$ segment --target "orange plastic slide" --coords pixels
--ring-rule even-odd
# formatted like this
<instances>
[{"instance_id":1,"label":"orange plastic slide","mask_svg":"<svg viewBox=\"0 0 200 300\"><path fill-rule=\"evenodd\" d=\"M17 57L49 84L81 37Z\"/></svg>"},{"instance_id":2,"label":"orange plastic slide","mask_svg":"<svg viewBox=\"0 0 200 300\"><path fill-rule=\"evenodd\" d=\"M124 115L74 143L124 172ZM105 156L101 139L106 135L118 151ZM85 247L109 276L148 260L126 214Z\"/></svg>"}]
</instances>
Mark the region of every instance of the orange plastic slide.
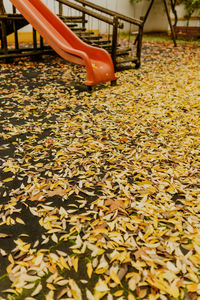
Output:
<instances>
[{"instance_id":1,"label":"orange plastic slide","mask_svg":"<svg viewBox=\"0 0 200 300\"><path fill-rule=\"evenodd\" d=\"M106 50L91 46L83 42L40 0L10 0L12 3L27 20L39 33L59 55L68 61L78 64L86 66L87 76L86 85L90 86L109 81L116 81L113 63L111 58L109 54Z\"/></svg>"}]
</instances>

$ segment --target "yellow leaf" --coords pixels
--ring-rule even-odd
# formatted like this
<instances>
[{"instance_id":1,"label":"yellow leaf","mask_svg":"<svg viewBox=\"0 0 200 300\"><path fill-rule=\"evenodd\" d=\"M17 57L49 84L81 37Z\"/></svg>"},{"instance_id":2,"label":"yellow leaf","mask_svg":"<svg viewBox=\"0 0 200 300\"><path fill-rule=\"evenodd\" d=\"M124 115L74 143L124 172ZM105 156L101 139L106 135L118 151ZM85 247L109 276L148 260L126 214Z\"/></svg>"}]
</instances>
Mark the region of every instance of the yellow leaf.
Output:
<instances>
[{"instance_id":1,"label":"yellow leaf","mask_svg":"<svg viewBox=\"0 0 200 300\"><path fill-rule=\"evenodd\" d=\"M131 260L130 255L131 254L125 251L124 251L120 253L118 253L111 258L113 259L109 262L112 262L116 260L120 261L121 263L130 262Z\"/></svg>"},{"instance_id":2,"label":"yellow leaf","mask_svg":"<svg viewBox=\"0 0 200 300\"><path fill-rule=\"evenodd\" d=\"M135 300L136 299L134 295L133 294L129 294L128 296L128 300Z\"/></svg>"},{"instance_id":3,"label":"yellow leaf","mask_svg":"<svg viewBox=\"0 0 200 300\"><path fill-rule=\"evenodd\" d=\"M179 289L176 285L176 280L170 285L169 290L170 295L174 297L174 298L178 298L179 294Z\"/></svg>"},{"instance_id":4,"label":"yellow leaf","mask_svg":"<svg viewBox=\"0 0 200 300\"><path fill-rule=\"evenodd\" d=\"M132 277L128 282L128 286L131 291L134 291L136 288L136 283L135 278Z\"/></svg>"},{"instance_id":5,"label":"yellow leaf","mask_svg":"<svg viewBox=\"0 0 200 300\"><path fill-rule=\"evenodd\" d=\"M35 263L35 266L39 266L43 260L44 254L41 253L36 257L35 261L34 265Z\"/></svg>"},{"instance_id":6,"label":"yellow leaf","mask_svg":"<svg viewBox=\"0 0 200 300\"><path fill-rule=\"evenodd\" d=\"M153 228L151 224L150 226L148 226L147 230L143 237L144 240L148 238L147 237L151 235L153 232Z\"/></svg>"},{"instance_id":7,"label":"yellow leaf","mask_svg":"<svg viewBox=\"0 0 200 300\"><path fill-rule=\"evenodd\" d=\"M144 298L145 297L147 293L147 289L139 289L139 292L138 297L140 298Z\"/></svg>"},{"instance_id":8,"label":"yellow leaf","mask_svg":"<svg viewBox=\"0 0 200 300\"><path fill-rule=\"evenodd\" d=\"M186 285L187 290L190 292L197 292L198 290L198 283L196 283L192 284Z\"/></svg>"},{"instance_id":9,"label":"yellow leaf","mask_svg":"<svg viewBox=\"0 0 200 300\"><path fill-rule=\"evenodd\" d=\"M3 182L8 182L13 180L13 178L11 177L4 179Z\"/></svg>"},{"instance_id":10,"label":"yellow leaf","mask_svg":"<svg viewBox=\"0 0 200 300\"><path fill-rule=\"evenodd\" d=\"M6 225L10 226L8 225L14 225L15 224L15 220L13 219L9 216L6 218Z\"/></svg>"},{"instance_id":11,"label":"yellow leaf","mask_svg":"<svg viewBox=\"0 0 200 300\"><path fill-rule=\"evenodd\" d=\"M144 180L146 181L138 182L138 185L152 185L152 182L148 180Z\"/></svg>"},{"instance_id":12,"label":"yellow leaf","mask_svg":"<svg viewBox=\"0 0 200 300\"><path fill-rule=\"evenodd\" d=\"M196 264L200 264L200 255L198 254L196 254L189 257L189 258L192 262Z\"/></svg>"},{"instance_id":13,"label":"yellow leaf","mask_svg":"<svg viewBox=\"0 0 200 300\"><path fill-rule=\"evenodd\" d=\"M167 189L166 191L173 194L176 193L176 190L171 184Z\"/></svg>"},{"instance_id":14,"label":"yellow leaf","mask_svg":"<svg viewBox=\"0 0 200 300\"><path fill-rule=\"evenodd\" d=\"M78 300L82 300L82 294L80 289L76 283L73 279L69 279L69 283L71 290L71 294L72 292L73 299Z\"/></svg>"},{"instance_id":15,"label":"yellow leaf","mask_svg":"<svg viewBox=\"0 0 200 300\"><path fill-rule=\"evenodd\" d=\"M48 289L52 290L56 290L56 289L53 284L49 283L46 284L48 285L46 285Z\"/></svg>"},{"instance_id":16,"label":"yellow leaf","mask_svg":"<svg viewBox=\"0 0 200 300\"><path fill-rule=\"evenodd\" d=\"M34 139L38 137L37 135L33 135L33 136L29 138L30 140Z\"/></svg>"},{"instance_id":17,"label":"yellow leaf","mask_svg":"<svg viewBox=\"0 0 200 300\"><path fill-rule=\"evenodd\" d=\"M68 282L68 280L63 280L65 279L62 280L58 280L60 281L55 280L55 283L60 286L66 286Z\"/></svg>"},{"instance_id":18,"label":"yellow leaf","mask_svg":"<svg viewBox=\"0 0 200 300\"><path fill-rule=\"evenodd\" d=\"M106 233L109 231L105 228L97 228L99 229L94 229L94 231L93 231L95 235L102 234L102 233Z\"/></svg>"},{"instance_id":19,"label":"yellow leaf","mask_svg":"<svg viewBox=\"0 0 200 300\"><path fill-rule=\"evenodd\" d=\"M39 167L43 167L43 163L38 163L34 166Z\"/></svg>"},{"instance_id":20,"label":"yellow leaf","mask_svg":"<svg viewBox=\"0 0 200 300\"><path fill-rule=\"evenodd\" d=\"M79 257L78 256L76 257L72 257L71 260L73 266L75 271L77 272L78 270L78 263Z\"/></svg>"},{"instance_id":21,"label":"yellow leaf","mask_svg":"<svg viewBox=\"0 0 200 300\"><path fill-rule=\"evenodd\" d=\"M156 214L154 216L153 222L154 228L157 228L158 226L158 218Z\"/></svg>"},{"instance_id":22,"label":"yellow leaf","mask_svg":"<svg viewBox=\"0 0 200 300\"><path fill-rule=\"evenodd\" d=\"M0 233L0 238L6 238L10 236L12 236L7 234L1 233Z\"/></svg>"},{"instance_id":23,"label":"yellow leaf","mask_svg":"<svg viewBox=\"0 0 200 300\"><path fill-rule=\"evenodd\" d=\"M12 289L7 289L2 292L9 293L13 294L18 295L18 292L16 290Z\"/></svg>"},{"instance_id":24,"label":"yellow leaf","mask_svg":"<svg viewBox=\"0 0 200 300\"><path fill-rule=\"evenodd\" d=\"M7 266L6 270L8 274L10 274L13 268L14 264L11 263L11 264Z\"/></svg>"},{"instance_id":25,"label":"yellow leaf","mask_svg":"<svg viewBox=\"0 0 200 300\"><path fill-rule=\"evenodd\" d=\"M89 278L91 278L93 271L93 267L91 262L88 262L86 266L87 268L87 273Z\"/></svg>"},{"instance_id":26,"label":"yellow leaf","mask_svg":"<svg viewBox=\"0 0 200 300\"><path fill-rule=\"evenodd\" d=\"M111 271L110 274L110 278L117 284L121 284L121 282L117 274L113 271Z\"/></svg>"},{"instance_id":27,"label":"yellow leaf","mask_svg":"<svg viewBox=\"0 0 200 300\"><path fill-rule=\"evenodd\" d=\"M152 279L149 277L147 277L146 281L151 285L154 287L155 287L167 293L169 293L169 286L166 281L165 281L162 279L158 280L160 279L154 278L156 279Z\"/></svg>"},{"instance_id":28,"label":"yellow leaf","mask_svg":"<svg viewBox=\"0 0 200 300\"><path fill-rule=\"evenodd\" d=\"M62 267L63 268L70 270L70 268L67 263L64 257L62 256L60 256L59 260Z\"/></svg>"},{"instance_id":29,"label":"yellow leaf","mask_svg":"<svg viewBox=\"0 0 200 300\"><path fill-rule=\"evenodd\" d=\"M95 300L94 296L93 295L90 291L91 290L86 289L86 295L88 300Z\"/></svg>"},{"instance_id":30,"label":"yellow leaf","mask_svg":"<svg viewBox=\"0 0 200 300\"><path fill-rule=\"evenodd\" d=\"M159 297L159 295L152 294L151 293L148 297L149 300L157 300Z\"/></svg>"},{"instance_id":31,"label":"yellow leaf","mask_svg":"<svg viewBox=\"0 0 200 300\"><path fill-rule=\"evenodd\" d=\"M55 292L51 291L46 295L45 296L45 300L54 300L55 298L54 297L54 293Z\"/></svg>"},{"instance_id":32,"label":"yellow leaf","mask_svg":"<svg viewBox=\"0 0 200 300\"><path fill-rule=\"evenodd\" d=\"M33 297L39 294L42 289L42 286L43 285L39 284L38 285L32 293L31 296Z\"/></svg>"},{"instance_id":33,"label":"yellow leaf","mask_svg":"<svg viewBox=\"0 0 200 300\"><path fill-rule=\"evenodd\" d=\"M60 156L66 154L61 150L59 150L56 154L56 156Z\"/></svg>"},{"instance_id":34,"label":"yellow leaf","mask_svg":"<svg viewBox=\"0 0 200 300\"><path fill-rule=\"evenodd\" d=\"M119 297L122 296L124 291L123 290L119 290L117 291L113 294L115 297Z\"/></svg>"},{"instance_id":35,"label":"yellow leaf","mask_svg":"<svg viewBox=\"0 0 200 300\"><path fill-rule=\"evenodd\" d=\"M22 219L17 217L16 220L16 222L21 224L25 224L23 220Z\"/></svg>"},{"instance_id":36,"label":"yellow leaf","mask_svg":"<svg viewBox=\"0 0 200 300\"><path fill-rule=\"evenodd\" d=\"M196 283L200 282L199 281L199 279L197 275L189 268L188 267L188 272L189 270L187 277L192 281Z\"/></svg>"},{"instance_id":37,"label":"yellow leaf","mask_svg":"<svg viewBox=\"0 0 200 300\"><path fill-rule=\"evenodd\" d=\"M94 290L101 293L106 293L110 290L109 289L107 285L106 281L105 281L100 278L96 284Z\"/></svg>"},{"instance_id":38,"label":"yellow leaf","mask_svg":"<svg viewBox=\"0 0 200 300\"><path fill-rule=\"evenodd\" d=\"M128 223L126 223L126 227L131 231L134 231L135 229L135 228L132 224Z\"/></svg>"},{"instance_id":39,"label":"yellow leaf","mask_svg":"<svg viewBox=\"0 0 200 300\"><path fill-rule=\"evenodd\" d=\"M82 254L82 251L77 249L74 249L72 250L74 254Z\"/></svg>"},{"instance_id":40,"label":"yellow leaf","mask_svg":"<svg viewBox=\"0 0 200 300\"><path fill-rule=\"evenodd\" d=\"M8 259L12 265L13 264L15 263L12 255L10 254L9 253Z\"/></svg>"},{"instance_id":41,"label":"yellow leaf","mask_svg":"<svg viewBox=\"0 0 200 300\"><path fill-rule=\"evenodd\" d=\"M105 268L100 268L95 270L95 273L98 274L104 274L108 268L109 267L103 267Z\"/></svg>"},{"instance_id":42,"label":"yellow leaf","mask_svg":"<svg viewBox=\"0 0 200 300\"><path fill-rule=\"evenodd\" d=\"M55 234L55 232L51 237L52 240L56 243L58 243L58 238Z\"/></svg>"}]
</instances>

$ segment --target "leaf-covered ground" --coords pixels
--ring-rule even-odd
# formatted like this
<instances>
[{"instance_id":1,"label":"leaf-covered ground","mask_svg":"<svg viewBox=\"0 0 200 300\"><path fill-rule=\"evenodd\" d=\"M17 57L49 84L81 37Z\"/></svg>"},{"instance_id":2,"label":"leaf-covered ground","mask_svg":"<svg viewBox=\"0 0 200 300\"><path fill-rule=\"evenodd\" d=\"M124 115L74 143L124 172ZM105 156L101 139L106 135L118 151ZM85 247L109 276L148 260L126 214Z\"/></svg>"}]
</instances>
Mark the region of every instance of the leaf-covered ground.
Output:
<instances>
[{"instance_id":1,"label":"leaf-covered ground","mask_svg":"<svg viewBox=\"0 0 200 300\"><path fill-rule=\"evenodd\" d=\"M95 88L91 94L84 87L85 70L81 67L73 66L57 57L46 57L41 61L18 60L13 63L0 65L0 141L0 193L0 299L44 299L49 300L58 299L118 300L151 299L200 299L200 76L200 47L181 44L175 49L171 43L159 43L144 41L142 65L139 70L126 70L118 73L118 84L114 87L107 85Z\"/></svg>"}]
</instances>

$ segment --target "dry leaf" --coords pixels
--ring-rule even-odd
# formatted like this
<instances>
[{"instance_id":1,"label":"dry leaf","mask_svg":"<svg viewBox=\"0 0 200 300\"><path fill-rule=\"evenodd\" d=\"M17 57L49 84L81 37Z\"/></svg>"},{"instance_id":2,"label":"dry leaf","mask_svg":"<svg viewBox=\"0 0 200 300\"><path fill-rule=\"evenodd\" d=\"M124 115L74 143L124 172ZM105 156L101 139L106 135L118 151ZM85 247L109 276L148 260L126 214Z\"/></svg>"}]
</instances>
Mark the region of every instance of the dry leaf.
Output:
<instances>
[{"instance_id":1,"label":"dry leaf","mask_svg":"<svg viewBox=\"0 0 200 300\"><path fill-rule=\"evenodd\" d=\"M112 212L118 209L125 209L125 206L122 200L117 200L109 199L107 200L106 200L104 204L109 207L109 209L108 213L111 212Z\"/></svg>"},{"instance_id":2,"label":"dry leaf","mask_svg":"<svg viewBox=\"0 0 200 300\"><path fill-rule=\"evenodd\" d=\"M12 236L13 235L9 234L0 233L0 238L7 238Z\"/></svg>"}]
</instances>

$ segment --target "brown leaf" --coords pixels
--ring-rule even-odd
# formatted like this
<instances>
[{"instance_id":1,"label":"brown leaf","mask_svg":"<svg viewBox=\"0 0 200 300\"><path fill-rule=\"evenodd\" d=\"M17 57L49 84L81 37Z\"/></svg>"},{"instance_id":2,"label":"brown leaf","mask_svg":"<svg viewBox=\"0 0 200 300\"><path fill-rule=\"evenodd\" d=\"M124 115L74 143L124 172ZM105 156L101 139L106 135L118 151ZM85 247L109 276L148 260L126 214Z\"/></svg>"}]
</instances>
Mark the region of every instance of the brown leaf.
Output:
<instances>
[{"instance_id":1,"label":"brown leaf","mask_svg":"<svg viewBox=\"0 0 200 300\"><path fill-rule=\"evenodd\" d=\"M45 199L43 196L45 195L41 192L40 192L35 195L31 195L30 200L31 201L44 201Z\"/></svg>"},{"instance_id":2,"label":"brown leaf","mask_svg":"<svg viewBox=\"0 0 200 300\"><path fill-rule=\"evenodd\" d=\"M122 208L120 209L125 209L125 205L123 201L121 200L117 200L109 199L107 200L106 200L104 204L106 205L104 206L109 206L110 208L108 212L112 212L116 210Z\"/></svg>"},{"instance_id":3,"label":"brown leaf","mask_svg":"<svg viewBox=\"0 0 200 300\"><path fill-rule=\"evenodd\" d=\"M141 256L148 256L145 250L149 250L150 249L146 247L142 247L142 248L137 250L134 254L137 261Z\"/></svg>"},{"instance_id":4,"label":"brown leaf","mask_svg":"<svg viewBox=\"0 0 200 300\"><path fill-rule=\"evenodd\" d=\"M52 197L56 195L63 196L65 195L65 191L60 187L56 188L56 189L52 191L48 191L47 194L48 197Z\"/></svg>"},{"instance_id":5,"label":"brown leaf","mask_svg":"<svg viewBox=\"0 0 200 300\"><path fill-rule=\"evenodd\" d=\"M69 289L67 288L65 288L61 290L58 295L56 299L57 300L61 299L67 292Z\"/></svg>"},{"instance_id":6,"label":"brown leaf","mask_svg":"<svg viewBox=\"0 0 200 300\"><path fill-rule=\"evenodd\" d=\"M74 153L78 152L79 149L76 147L70 146L66 148L68 149L67 150Z\"/></svg>"},{"instance_id":7,"label":"brown leaf","mask_svg":"<svg viewBox=\"0 0 200 300\"><path fill-rule=\"evenodd\" d=\"M128 271L128 264L122 264L122 266L121 266L119 271L118 274L119 279L122 280L127 273Z\"/></svg>"},{"instance_id":8,"label":"brown leaf","mask_svg":"<svg viewBox=\"0 0 200 300\"><path fill-rule=\"evenodd\" d=\"M54 142L53 138L48 138L45 142L46 146L50 146L50 145L54 144Z\"/></svg>"},{"instance_id":9,"label":"brown leaf","mask_svg":"<svg viewBox=\"0 0 200 300\"><path fill-rule=\"evenodd\" d=\"M184 299L187 300L196 300L197 298L197 295L195 294L196 295L196 297L193 297L193 295L191 295L195 293L189 293L186 291L185 291L184 295Z\"/></svg>"}]
</instances>

